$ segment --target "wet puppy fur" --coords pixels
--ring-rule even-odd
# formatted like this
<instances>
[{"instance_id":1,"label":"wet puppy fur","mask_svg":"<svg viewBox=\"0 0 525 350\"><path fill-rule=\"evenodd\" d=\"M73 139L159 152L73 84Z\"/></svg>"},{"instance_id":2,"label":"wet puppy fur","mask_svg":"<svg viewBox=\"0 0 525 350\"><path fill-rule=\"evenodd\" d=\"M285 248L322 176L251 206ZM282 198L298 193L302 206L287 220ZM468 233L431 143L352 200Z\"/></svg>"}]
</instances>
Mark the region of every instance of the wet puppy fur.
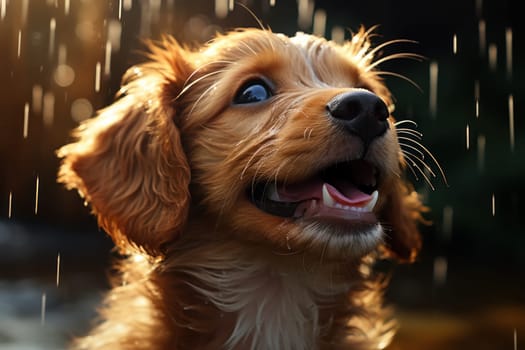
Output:
<instances>
[{"instance_id":1,"label":"wet puppy fur","mask_svg":"<svg viewBox=\"0 0 525 350\"><path fill-rule=\"evenodd\" d=\"M75 129L74 140L57 151L62 160L58 179L70 189L76 188L90 206L101 227L111 236L120 254L112 287L105 298L98 322L87 336L75 340L71 347L84 349L379 349L389 344L396 327L381 297L387 282L373 272L373 262L379 257L413 262L422 244L417 227L423 207L411 185L404 179L405 161L397 136L391 93L383 83L368 32L362 29L343 45L304 33L289 37L259 29L241 29L219 36L201 47L186 48L170 37L149 46L148 61L130 68L125 75L117 101ZM275 214L253 199L257 191L267 196L267 188L303 183L327 168L358 160L374 170L374 188L378 193L377 203L364 221L358 214L308 215L297 209L290 214ZM330 110L336 98L357 92L374 96L387 108L382 131L367 138L347 125L349 121ZM345 169L337 176L353 176Z\"/></svg>"}]
</instances>

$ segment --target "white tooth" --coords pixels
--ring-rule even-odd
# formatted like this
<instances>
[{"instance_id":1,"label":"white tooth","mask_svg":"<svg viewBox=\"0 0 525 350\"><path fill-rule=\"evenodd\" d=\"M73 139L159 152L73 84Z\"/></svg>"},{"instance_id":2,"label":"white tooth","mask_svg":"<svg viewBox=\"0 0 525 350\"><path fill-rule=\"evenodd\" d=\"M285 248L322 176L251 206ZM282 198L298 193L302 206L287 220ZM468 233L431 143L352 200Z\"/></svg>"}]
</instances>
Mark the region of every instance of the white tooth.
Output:
<instances>
[{"instance_id":1,"label":"white tooth","mask_svg":"<svg viewBox=\"0 0 525 350\"><path fill-rule=\"evenodd\" d=\"M329 193L326 184L323 184L322 190L323 200L323 204L326 206L331 207L335 207L335 203L336 204L334 200Z\"/></svg>"},{"instance_id":2,"label":"white tooth","mask_svg":"<svg viewBox=\"0 0 525 350\"><path fill-rule=\"evenodd\" d=\"M273 201L281 201L280 197L276 188L276 186L269 187L271 188L267 190L267 195L268 199L272 200Z\"/></svg>"},{"instance_id":3,"label":"white tooth","mask_svg":"<svg viewBox=\"0 0 525 350\"><path fill-rule=\"evenodd\" d=\"M378 200L378 196L379 194L377 190L372 193L372 197L368 203L364 208L363 206L363 211L370 212L373 210Z\"/></svg>"}]
</instances>

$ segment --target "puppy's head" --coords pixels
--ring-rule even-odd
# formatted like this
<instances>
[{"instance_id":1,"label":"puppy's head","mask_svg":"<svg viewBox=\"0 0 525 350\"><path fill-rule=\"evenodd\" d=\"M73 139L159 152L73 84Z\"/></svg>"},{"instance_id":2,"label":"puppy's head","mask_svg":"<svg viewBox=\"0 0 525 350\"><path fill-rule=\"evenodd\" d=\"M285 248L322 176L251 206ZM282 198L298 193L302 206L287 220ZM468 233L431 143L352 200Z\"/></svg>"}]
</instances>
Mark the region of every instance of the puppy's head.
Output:
<instances>
[{"instance_id":1,"label":"puppy's head","mask_svg":"<svg viewBox=\"0 0 525 350\"><path fill-rule=\"evenodd\" d=\"M126 75L121 99L77 130L77 141L61 149L58 154L64 158L58 180L78 189L91 204L103 226L121 247L132 243L154 254L161 254L165 244L176 239L182 232L187 220L191 194L192 218L209 221L209 228L220 227L238 239L267 244L277 250L314 250L333 258L359 257L383 244L391 255L407 260L413 259L421 244L416 225L421 206L417 196L403 180L404 161L390 112L393 108L390 94L372 67L373 52L363 29L342 46L311 35L299 34L291 38L262 30L243 30L221 36L198 50L186 50L170 39L161 47L152 48L152 62L130 69Z\"/></svg>"}]
</instances>

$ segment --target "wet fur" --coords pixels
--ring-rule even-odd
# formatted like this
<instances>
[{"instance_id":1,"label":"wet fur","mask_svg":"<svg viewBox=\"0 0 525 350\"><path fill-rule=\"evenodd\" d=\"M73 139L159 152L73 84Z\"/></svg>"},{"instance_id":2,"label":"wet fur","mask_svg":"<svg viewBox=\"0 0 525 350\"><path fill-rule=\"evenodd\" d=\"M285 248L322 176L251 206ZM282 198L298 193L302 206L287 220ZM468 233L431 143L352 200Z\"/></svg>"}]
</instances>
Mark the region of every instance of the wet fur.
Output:
<instances>
[{"instance_id":1,"label":"wet fur","mask_svg":"<svg viewBox=\"0 0 525 350\"><path fill-rule=\"evenodd\" d=\"M373 63L375 51L370 47L369 34L362 29L342 46L304 33L290 38L266 30L248 29L228 33L197 49L182 48L174 39L166 38L162 43L150 46L149 61L128 69L117 101L75 130L75 141L57 151L62 160L58 180L71 189L75 187L90 205L101 226L112 237L122 257L96 327L86 336L74 341L72 349L379 349L389 344L396 327L382 301L382 291L387 282L370 271L377 255L412 262L421 246L417 225L422 207L415 192L403 179L404 161L391 116L389 133L375 141L367 152L367 158L379 167L383 175L376 213L382 223L348 234L344 228L319 223L295 221L265 214L247 200L246 191L254 181L278 179L294 182L337 160L362 156L365 151L358 138L345 136L325 119L325 103L339 93L363 87L379 95L393 111L392 98ZM279 90L269 103L245 108L231 107L232 96L245 80L262 75L277 84Z\"/></svg>"}]
</instances>

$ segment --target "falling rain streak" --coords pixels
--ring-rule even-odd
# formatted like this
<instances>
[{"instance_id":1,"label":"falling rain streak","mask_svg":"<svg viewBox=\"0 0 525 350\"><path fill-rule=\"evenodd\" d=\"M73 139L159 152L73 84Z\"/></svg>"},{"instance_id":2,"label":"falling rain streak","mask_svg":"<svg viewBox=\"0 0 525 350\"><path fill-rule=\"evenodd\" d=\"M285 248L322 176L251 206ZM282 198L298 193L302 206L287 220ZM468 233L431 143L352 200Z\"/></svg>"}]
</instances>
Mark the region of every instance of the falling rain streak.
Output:
<instances>
[{"instance_id":1,"label":"falling rain streak","mask_svg":"<svg viewBox=\"0 0 525 350\"><path fill-rule=\"evenodd\" d=\"M438 78L438 63L434 61L430 63L430 82L429 103L430 113L433 118L437 117L436 116L437 110L437 100Z\"/></svg>"},{"instance_id":2,"label":"falling rain streak","mask_svg":"<svg viewBox=\"0 0 525 350\"><path fill-rule=\"evenodd\" d=\"M512 43L513 33L511 28L507 28L505 32L506 54L506 65L507 79L511 81L512 75L513 67L513 62L512 55L513 57Z\"/></svg>"},{"instance_id":3,"label":"falling rain streak","mask_svg":"<svg viewBox=\"0 0 525 350\"><path fill-rule=\"evenodd\" d=\"M101 69L101 63L99 62L97 62L95 72L95 92L99 92L100 91Z\"/></svg>"},{"instance_id":4,"label":"falling rain streak","mask_svg":"<svg viewBox=\"0 0 525 350\"><path fill-rule=\"evenodd\" d=\"M515 350L519 349L517 347L517 330L518 329L514 328L514 334L512 335L514 335L513 339L514 337L513 341L514 339L514 350Z\"/></svg>"},{"instance_id":5,"label":"falling rain streak","mask_svg":"<svg viewBox=\"0 0 525 350\"><path fill-rule=\"evenodd\" d=\"M457 55L457 35L455 34L454 33L452 43L452 48L454 56L456 53Z\"/></svg>"},{"instance_id":6,"label":"falling rain streak","mask_svg":"<svg viewBox=\"0 0 525 350\"><path fill-rule=\"evenodd\" d=\"M12 215L12 204L13 196L12 192L9 192L8 203L8 219L11 219Z\"/></svg>"},{"instance_id":7,"label":"falling rain streak","mask_svg":"<svg viewBox=\"0 0 525 350\"><path fill-rule=\"evenodd\" d=\"M17 58L20 58L21 54L21 44L22 36L22 32L20 29L18 32L17 49Z\"/></svg>"},{"instance_id":8,"label":"falling rain streak","mask_svg":"<svg viewBox=\"0 0 525 350\"><path fill-rule=\"evenodd\" d=\"M6 1L8 0L0 0L0 18L2 21L5 17L6 13Z\"/></svg>"},{"instance_id":9,"label":"falling rain streak","mask_svg":"<svg viewBox=\"0 0 525 350\"><path fill-rule=\"evenodd\" d=\"M45 325L46 306L46 295L45 291L42 295L41 300L41 324L42 326Z\"/></svg>"},{"instance_id":10,"label":"falling rain streak","mask_svg":"<svg viewBox=\"0 0 525 350\"><path fill-rule=\"evenodd\" d=\"M469 150L470 148L470 133L469 126L467 123L466 128L466 149Z\"/></svg>"},{"instance_id":11,"label":"falling rain streak","mask_svg":"<svg viewBox=\"0 0 525 350\"><path fill-rule=\"evenodd\" d=\"M55 40L56 26L56 22L55 18L51 18L50 21L50 27L49 44L48 55L51 60L52 57L54 52Z\"/></svg>"},{"instance_id":12,"label":"falling rain streak","mask_svg":"<svg viewBox=\"0 0 525 350\"><path fill-rule=\"evenodd\" d=\"M434 264L433 276L434 284L437 286L442 286L446 283L447 275L448 262L446 258L441 256L435 257Z\"/></svg>"},{"instance_id":13,"label":"falling rain streak","mask_svg":"<svg viewBox=\"0 0 525 350\"><path fill-rule=\"evenodd\" d=\"M111 59L112 45L110 41L108 41L106 42L105 51L105 59L104 74L105 76L109 76L110 75L111 67Z\"/></svg>"},{"instance_id":14,"label":"falling rain streak","mask_svg":"<svg viewBox=\"0 0 525 350\"><path fill-rule=\"evenodd\" d=\"M489 62L489 66L492 71L495 71L497 67L498 54L497 45L495 44L491 44L490 43L488 52Z\"/></svg>"},{"instance_id":15,"label":"falling rain streak","mask_svg":"<svg viewBox=\"0 0 525 350\"><path fill-rule=\"evenodd\" d=\"M480 172L484 171L485 155L485 153L486 139L484 135L479 135L477 139L477 144L478 150L477 157L478 169Z\"/></svg>"},{"instance_id":16,"label":"falling rain streak","mask_svg":"<svg viewBox=\"0 0 525 350\"><path fill-rule=\"evenodd\" d=\"M34 212L36 216L38 214L38 210L39 192L39 185L40 179L39 181L39 177L37 174L35 188L36 188L35 193L35 203Z\"/></svg>"},{"instance_id":17,"label":"falling rain streak","mask_svg":"<svg viewBox=\"0 0 525 350\"><path fill-rule=\"evenodd\" d=\"M23 133L23 138L26 139L27 139L28 135L29 121L29 103L25 103L24 108L24 114Z\"/></svg>"},{"instance_id":18,"label":"falling rain streak","mask_svg":"<svg viewBox=\"0 0 525 350\"><path fill-rule=\"evenodd\" d=\"M444 237L448 239L452 236L453 222L453 207L448 205L443 208L443 233Z\"/></svg>"},{"instance_id":19,"label":"falling rain streak","mask_svg":"<svg viewBox=\"0 0 525 350\"><path fill-rule=\"evenodd\" d=\"M510 150L514 151L515 144L515 140L514 119L514 101L512 93L508 98L509 121L509 130Z\"/></svg>"},{"instance_id":20,"label":"falling rain streak","mask_svg":"<svg viewBox=\"0 0 525 350\"><path fill-rule=\"evenodd\" d=\"M492 216L495 216L496 211L496 207L495 194L492 194L491 202L492 210Z\"/></svg>"},{"instance_id":21,"label":"falling rain streak","mask_svg":"<svg viewBox=\"0 0 525 350\"><path fill-rule=\"evenodd\" d=\"M313 24L313 34L320 36L324 36L326 31L326 24L327 16L325 11L320 9L315 11L314 15Z\"/></svg>"},{"instance_id":22,"label":"falling rain streak","mask_svg":"<svg viewBox=\"0 0 525 350\"><path fill-rule=\"evenodd\" d=\"M60 281L60 254L59 252L57 256L56 271L56 285L58 288Z\"/></svg>"},{"instance_id":23,"label":"falling rain streak","mask_svg":"<svg viewBox=\"0 0 525 350\"><path fill-rule=\"evenodd\" d=\"M479 45L480 56L484 56L485 55L486 45L486 25L484 20L480 20L478 24Z\"/></svg>"}]
</instances>

